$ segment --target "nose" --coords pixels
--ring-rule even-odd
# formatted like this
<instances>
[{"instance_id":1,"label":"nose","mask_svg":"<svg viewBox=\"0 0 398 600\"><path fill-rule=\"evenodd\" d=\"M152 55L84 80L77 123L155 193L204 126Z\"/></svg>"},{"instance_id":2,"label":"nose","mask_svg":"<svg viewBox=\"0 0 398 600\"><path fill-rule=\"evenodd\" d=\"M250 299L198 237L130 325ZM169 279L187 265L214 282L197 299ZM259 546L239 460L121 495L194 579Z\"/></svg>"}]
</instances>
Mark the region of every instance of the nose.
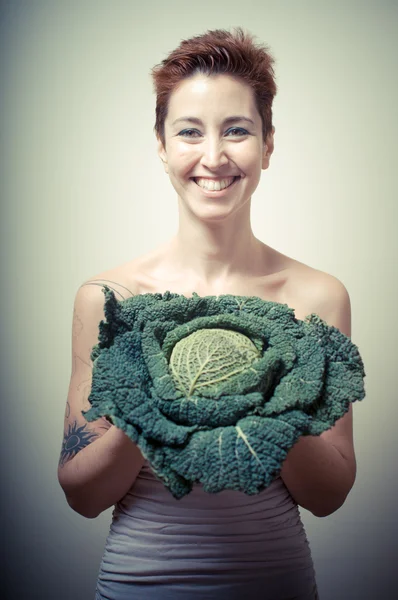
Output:
<instances>
[{"instance_id":1,"label":"nose","mask_svg":"<svg viewBox=\"0 0 398 600\"><path fill-rule=\"evenodd\" d=\"M202 157L200 162L202 166L206 167L211 170L216 170L228 163L228 158L225 152L225 149L222 141L217 138L209 138L202 144Z\"/></svg>"}]
</instances>

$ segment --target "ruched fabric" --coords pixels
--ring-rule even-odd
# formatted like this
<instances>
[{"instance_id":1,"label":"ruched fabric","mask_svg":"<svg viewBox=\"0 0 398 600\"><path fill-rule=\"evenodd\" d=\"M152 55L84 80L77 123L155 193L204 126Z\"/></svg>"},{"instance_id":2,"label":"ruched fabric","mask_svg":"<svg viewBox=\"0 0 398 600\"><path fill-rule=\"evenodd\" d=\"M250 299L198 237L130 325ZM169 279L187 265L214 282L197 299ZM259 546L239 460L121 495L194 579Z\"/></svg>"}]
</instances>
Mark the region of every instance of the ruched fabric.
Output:
<instances>
[{"instance_id":1,"label":"ruched fabric","mask_svg":"<svg viewBox=\"0 0 398 600\"><path fill-rule=\"evenodd\" d=\"M309 545L297 506L280 477L258 494L251 496L239 491L226 490L213 494L205 492L201 484L194 484L192 492L180 499L175 499L153 472L147 460L130 491L115 507L98 576L96 600L254 600L318 600L315 573Z\"/></svg>"}]
</instances>

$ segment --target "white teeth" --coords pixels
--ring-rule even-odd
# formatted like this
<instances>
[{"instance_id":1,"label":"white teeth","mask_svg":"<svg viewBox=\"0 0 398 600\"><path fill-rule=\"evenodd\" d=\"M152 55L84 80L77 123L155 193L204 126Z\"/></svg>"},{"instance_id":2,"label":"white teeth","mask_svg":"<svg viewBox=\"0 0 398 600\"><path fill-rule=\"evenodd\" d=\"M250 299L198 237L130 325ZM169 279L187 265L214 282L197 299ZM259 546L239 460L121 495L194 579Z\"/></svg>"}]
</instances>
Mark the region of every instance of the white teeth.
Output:
<instances>
[{"instance_id":1,"label":"white teeth","mask_svg":"<svg viewBox=\"0 0 398 600\"><path fill-rule=\"evenodd\" d=\"M201 187L207 190L212 191L218 191L227 187L233 183L236 177L233 177L225 179L214 181L216 180L211 180L203 178L194 178L195 182Z\"/></svg>"}]
</instances>

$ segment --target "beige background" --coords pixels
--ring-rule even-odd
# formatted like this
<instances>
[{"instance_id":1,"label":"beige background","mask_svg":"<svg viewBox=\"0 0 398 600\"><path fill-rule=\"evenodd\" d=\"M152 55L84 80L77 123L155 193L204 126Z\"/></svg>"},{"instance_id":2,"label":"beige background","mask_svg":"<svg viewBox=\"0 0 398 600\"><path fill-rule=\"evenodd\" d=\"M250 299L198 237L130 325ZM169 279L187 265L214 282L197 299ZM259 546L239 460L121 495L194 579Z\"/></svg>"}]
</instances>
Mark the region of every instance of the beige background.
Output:
<instances>
[{"instance_id":1,"label":"beige background","mask_svg":"<svg viewBox=\"0 0 398 600\"><path fill-rule=\"evenodd\" d=\"M93 599L96 577L111 516L110 509L95 520L86 520L68 508L56 478L71 365L71 332L73 301L78 287L87 278L141 254L173 235L177 222L176 197L158 158L153 131L155 101L149 71L185 38L213 29L241 25L270 45L276 59L278 93L274 104L275 154L253 198L253 227L256 235L276 249L339 278L350 292L352 307L352 340L359 348L366 367L366 399L354 406L355 443L358 465L357 481L344 506L330 517L320 520L301 510L312 551L322 600L393 599L398 583L392 556L398 551L397 482L396 302L397 298L397 108L398 2L332 2L202 0L194 4L183 1L17 1L1 3L1 155L2 373L2 407L3 471L7 481L3 496L7 535L5 560L10 598L76 600Z\"/></svg>"}]
</instances>

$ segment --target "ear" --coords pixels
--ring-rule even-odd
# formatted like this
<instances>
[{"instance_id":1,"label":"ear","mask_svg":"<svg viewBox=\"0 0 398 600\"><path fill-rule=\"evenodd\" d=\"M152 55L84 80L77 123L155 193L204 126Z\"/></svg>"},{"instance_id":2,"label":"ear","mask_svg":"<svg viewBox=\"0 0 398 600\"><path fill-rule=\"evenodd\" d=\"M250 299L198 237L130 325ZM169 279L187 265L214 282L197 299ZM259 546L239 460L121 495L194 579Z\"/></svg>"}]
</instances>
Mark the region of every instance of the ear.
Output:
<instances>
[{"instance_id":1,"label":"ear","mask_svg":"<svg viewBox=\"0 0 398 600\"><path fill-rule=\"evenodd\" d=\"M164 167L166 173L168 173L167 154L162 142L160 138L158 136L157 139L157 146L158 154L163 163Z\"/></svg>"},{"instance_id":2,"label":"ear","mask_svg":"<svg viewBox=\"0 0 398 600\"><path fill-rule=\"evenodd\" d=\"M262 169L266 169L269 167L270 159L274 149L274 139L275 127L272 127L272 132L268 134L268 135L265 141L264 140L263 150Z\"/></svg>"}]
</instances>

